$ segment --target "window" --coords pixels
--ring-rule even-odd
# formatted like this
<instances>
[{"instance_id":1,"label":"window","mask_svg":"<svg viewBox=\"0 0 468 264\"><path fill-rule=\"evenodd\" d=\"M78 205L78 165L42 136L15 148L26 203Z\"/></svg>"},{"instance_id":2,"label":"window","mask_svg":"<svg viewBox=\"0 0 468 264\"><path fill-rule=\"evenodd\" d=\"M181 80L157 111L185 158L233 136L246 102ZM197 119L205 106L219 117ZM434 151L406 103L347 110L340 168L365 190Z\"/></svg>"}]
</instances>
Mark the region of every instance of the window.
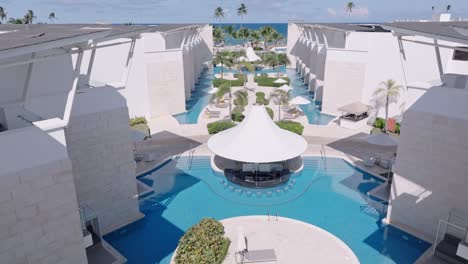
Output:
<instances>
[{"instance_id":1,"label":"window","mask_svg":"<svg viewBox=\"0 0 468 264\"><path fill-rule=\"evenodd\" d=\"M453 60L462 61L468 61L468 51L454 50L453 59ZM468 50L468 47L460 47L458 48L463 48Z\"/></svg>"}]
</instances>

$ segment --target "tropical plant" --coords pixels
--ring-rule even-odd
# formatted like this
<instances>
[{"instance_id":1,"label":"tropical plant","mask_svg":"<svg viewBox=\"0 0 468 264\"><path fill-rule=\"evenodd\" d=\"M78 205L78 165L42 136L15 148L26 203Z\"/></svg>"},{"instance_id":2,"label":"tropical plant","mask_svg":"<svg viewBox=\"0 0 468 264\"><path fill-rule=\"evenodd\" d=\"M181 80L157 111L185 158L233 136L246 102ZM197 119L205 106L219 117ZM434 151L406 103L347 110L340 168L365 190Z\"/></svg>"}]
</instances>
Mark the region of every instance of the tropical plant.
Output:
<instances>
[{"instance_id":1,"label":"tropical plant","mask_svg":"<svg viewBox=\"0 0 468 264\"><path fill-rule=\"evenodd\" d=\"M229 110L229 114L230 116L232 112L232 108L231 99L232 98L231 91L231 85L228 83L224 83L224 84L218 87L218 90L215 95L217 100L220 101L227 93L229 96L229 100L228 104Z\"/></svg>"},{"instance_id":2,"label":"tropical plant","mask_svg":"<svg viewBox=\"0 0 468 264\"><path fill-rule=\"evenodd\" d=\"M240 28L242 28L242 24L243 18L246 14L247 16L248 11L247 7L245 3L241 3L238 9L237 8L237 13L241 18L241 24Z\"/></svg>"},{"instance_id":3,"label":"tropical plant","mask_svg":"<svg viewBox=\"0 0 468 264\"><path fill-rule=\"evenodd\" d=\"M232 67L234 64L234 62L230 52L227 51L223 52L217 52L213 60L213 64L217 65L220 64L221 66L221 79L225 78L224 77L224 67Z\"/></svg>"},{"instance_id":4,"label":"tropical plant","mask_svg":"<svg viewBox=\"0 0 468 264\"><path fill-rule=\"evenodd\" d=\"M377 98L385 103L385 120L388 120L389 108L390 103L397 100L399 98L400 94L400 90L402 87L401 85L397 85L395 81L391 79L388 80L383 82L382 81L379 88L374 92L374 96L378 97ZM386 130L387 128L387 124L385 128Z\"/></svg>"},{"instance_id":5,"label":"tropical plant","mask_svg":"<svg viewBox=\"0 0 468 264\"><path fill-rule=\"evenodd\" d=\"M28 10L23 19L25 25L26 24L32 24L34 19L37 17L34 15L34 11L32 10Z\"/></svg>"},{"instance_id":6,"label":"tropical plant","mask_svg":"<svg viewBox=\"0 0 468 264\"><path fill-rule=\"evenodd\" d=\"M300 135L302 135L304 128L304 127L301 123L289 120L280 120L282 121L277 121L276 124L281 128L297 134Z\"/></svg>"},{"instance_id":7,"label":"tropical plant","mask_svg":"<svg viewBox=\"0 0 468 264\"><path fill-rule=\"evenodd\" d=\"M5 10L1 5L0 8L0 25L5 19L6 21L7 16L7 12L6 14Z\"/></svg>"},{"instance_id":8,"label":"tropical plant","mask_svg":"<svg viewBox=\"0 0 468 264\"><path fill-rule=\"evenodd\" d=\"M241 28L238 30L238 34L240 38L242 38L245 43L245 39L246 39L250 37L250 30L247 28Z\"/></svg>"},{"instance_id":9,"label":"tropical plant","mask_svg":"<svg viewBox=\"0 0 468 264\"><path fill-rule=\"evenodd\" d=\"M213 38L215 42L219 43L223 41L224 39L223 34L223 30L219 27L215 27L213 30Z\"/></svg>"},{"instance_id":10,"label":"tropical plant","mask_svg":"<svg viewBox=\"0 0 468 264\"><path fill-rule=\"evenodd\" d=\"M260 33L263 39L264 43L264 49L267 50L267 46L271 36L274 31L275 33L275 29L272 26L268 25L260 28Z\"/></svg>"},{"instance_id":11,"label":"tropical plant","mask_svg":"<svg viewBox=\"0 0 468 264\"><path fill-rule=\"evenodd\" d=\"M278 97L278 120L281 120L281 106L284 105L288 105L289 103L290 97L291 97L289 92L281 91L280 90Z\"/></svg>"},{"instance_id":12,"label":"tropical plant","mask_svg":"<svg viewBox=\"0 0 468 264\"><path fill-rule=\"evenodd\" d=\"M224 237L224 227L222 223L212 218L204 218L197 224L191 227L181 238L177 249L175 260L176 264L206 263L215 264L221 264L226 257L230 242L228 238Z\"/></svg>"},{"instance_id":13,"label":"tropical plant","mask_svg":"<svg viewBox=\"0 0 468 264\"><path fill-rule=\"evenodd\" d=\"M224 17L225 16L224 11L222 7L219 6L215 9L214 13L214 17L219 21L219 24L221 24L221 22Z\"/></svg>"},{"instance_id":14,"label":"tropical plant","mask_svg":"<svg viewBox=\"0 0 468 264\"><path fill-rule=\"evenodd\" d=\"M451 9L451 5L450 4L446 6L446 10L448 13Z\"/></svg>"},{"instance_id":15,"label":"tropical plant","mask_svg":"<svg viewBox=\"0 0 468 264\"><path fill-rule=\"evenodd\" d=\"M8 21L9 24L25 24L23 19L10 18Z\"/></svg>"},{"instance_id":16,"label":"tropical plant","mask_svg":"<svg viewBox=\"0 0 468 264\"><path fill-rule=\"evenodd\" d=\"M235 34L234 32L236 31L233 25L229 25L227 26L226 26L223 28L226 33L229 37L234 38L234 34Z\"/></svg>"},{"instance_id":17,"label":"tropical plant","mask_svg":"<svg viewBox=\"0 0 468 264\"><path fill-rule=\"evenodd\" d=\"M281 34L276 31L275 31L271 33L270 39L273 43L274 41L274 46L276 47L278 46L278 42L284 39L284 38Z\"/></svg>"},{"instance_id":18,"label":"tropical plant","mask_svg":"<svg viewBox=\"0 0 468 264\"><path fill-rule=\"evenodd\" d=\"M207 124L207 128L210 135L216 134L220 132L236 126L236 124L230 120L222 120L213 122Z\"/></svg>"},{"instance_id":19,"label":"tropical plant","mask_svg":"<svg viewBox=\"0 0 468 264\"><path fill-rule=\"evenodd\" d=\"M278 77L280 74L280 67L278 66L286 66L290 64L290 61L287 55L282 53L271 53L264 56L264 60L263 63L268 66L272 68L276 68Z\"/></svg>"},{"instance_id":20,"label":"tropical plant","mask_svg":"<svg viewBox=\"0 0 468 264\"><path fill-rule=\"evenodd\" d=\"M135 117L130 119L130 126L134 126L140 124L147 124L147 121L145 117L143 116L139 117Z\"/></svg>"},{"instance_id":21,"label":"tropical plant","mask_svg":"<svg viewBox=\"0 0 468 264\"><path fill-rule=\"evenodd\" d=\"M51 12L49 15L48 19L53 23L54 23L57 18L56 17L55 12Z\"/></svg>"},{"instance_id":22,"label":"tropical plant","mask_svg":"<svg viewBox=\"0 0 468 264\"><path fill-rule=\"evenodd\" d=\"M237 122L242 122L244 120L245 116L243 113L244 110L245 112L245 108L241 106L236 106L233 110L231 116L232 121Z\"/></svg>"},{"instance_id":23,"label":"tropical plant","mask_svg":"<svg viewBox=\"0 0 468 264\"><path fill-rule=\"evenodd\" d=\"M249 36L250 34L250 37L253 41L255 45L254 48L256 48L257 47L259 42L261 41L262 37L259 31L257 30L251 30Z\"/></svg>"},{"instance_id":24,"label":"tropical plant","mask_svg":"<svg viewBox=\"0 0 468 264\"><path fill-rule=\"evenodd\" d=\"M346 13L347 11L348 15L352 15L351 14L353 10L356 6L354 2L348 2L346 5Z\"/></svg>"},{"instance_id":25,"label":"tropical plant","mask_svg":"<svg viewBox=\"0 0 468 264\"><path fill-rule=\"evenodd\" d=\"M234 93L235 100L234 98L234 105L239 106L240 106L244 107L248 105L248 95L247 91L243 90L239 90Z\"/></svg>"}]
</instances>

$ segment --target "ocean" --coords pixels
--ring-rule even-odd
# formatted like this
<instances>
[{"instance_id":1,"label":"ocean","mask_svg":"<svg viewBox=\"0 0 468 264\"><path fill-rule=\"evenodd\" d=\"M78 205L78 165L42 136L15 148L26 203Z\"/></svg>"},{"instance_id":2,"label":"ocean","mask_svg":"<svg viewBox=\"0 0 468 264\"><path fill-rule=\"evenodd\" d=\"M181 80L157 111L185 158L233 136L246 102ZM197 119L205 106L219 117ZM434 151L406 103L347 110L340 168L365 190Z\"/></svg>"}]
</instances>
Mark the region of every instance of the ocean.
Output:
<instances>
[{"instance_id":1,"label":"ocean","mask_svg":"<svg viewBox=\"0 0 468 264\"><path fill-rule=\"evenodd\" d=\"M257 30L264 26L269 25L271 25L277 31L285 38L284 42L286 42L288 25L287 23L243 23L242 26L250 29ZM236 30L240 28L241 24L239 23L214 23L213 26L216 27L220 26L223 27L227 26L232 25L236 28ZM227 36L226 38L225 36L225 41L227 45L232 45L239 44L240 42L233 39Z\"/></svg>"}]
</instances>

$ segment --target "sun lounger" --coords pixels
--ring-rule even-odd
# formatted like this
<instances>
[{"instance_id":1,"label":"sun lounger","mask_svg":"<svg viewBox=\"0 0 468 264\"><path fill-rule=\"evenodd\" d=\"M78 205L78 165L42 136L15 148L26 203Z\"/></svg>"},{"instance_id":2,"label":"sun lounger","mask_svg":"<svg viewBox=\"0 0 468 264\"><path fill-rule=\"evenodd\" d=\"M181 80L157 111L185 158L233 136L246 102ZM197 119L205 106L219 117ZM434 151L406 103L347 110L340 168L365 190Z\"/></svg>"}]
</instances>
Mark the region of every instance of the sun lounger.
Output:
<instances>
[{"instance_id":1,"label":"sun lounger","mask_svg":"<svg viewBox=\"0 0 468 264\"><path fill-rule=\"evenodd\" d=\"M298 113L293 114L287 113L285 113L283 117L285 119L296 119L298 115Z\"/></svg>"},{"instance_id":2,"label":"sun lounger","mask_svg":"<svg viewBox=\"0 0 468 264\"><path fill-rule=\"evenodd\" d=\"M276 262L277 260L276 254L274 249L251 250L248 249L248 242L247 237L244 236L244 244L243 245L245 248L236 253L240 256L240 262L238 261L236 256L236 262L239 263L250 263L271 262Z\"/></svg>"},{"instance_id":3,"label":"sun lounger","mask_svg":"<svg viewBox=\"0 0 468 264\"><path fill-rule=\"evenodd\" d=\"M217 103L214 105L218 108L227 108L228 106L228 104L224 103Z\"/></svg>"},{"instance_id":4,"label":"sun lounger","mask_svg":"<svg viewBox=\"0 0 468 264\"><path fill-rule=\"evenodd\" d=\"M208 113L213 114L219 114L222 112L220 111L214 110L210 110L207 106L206 110Z\"/></svg>"}]
</instances>

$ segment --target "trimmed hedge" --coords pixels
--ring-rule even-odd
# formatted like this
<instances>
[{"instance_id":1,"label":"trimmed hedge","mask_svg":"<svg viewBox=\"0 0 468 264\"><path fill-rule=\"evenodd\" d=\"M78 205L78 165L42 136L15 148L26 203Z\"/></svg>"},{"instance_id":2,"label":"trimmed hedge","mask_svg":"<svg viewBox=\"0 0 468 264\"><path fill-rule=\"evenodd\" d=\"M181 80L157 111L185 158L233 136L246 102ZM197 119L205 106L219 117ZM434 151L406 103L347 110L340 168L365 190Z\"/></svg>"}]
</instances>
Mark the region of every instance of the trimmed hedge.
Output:
<instances>
[{"instance_id":1,"label":"trimmed hedge","mask_svg":"<svg viewBox=\"0 0 468 264\"><path fill-rule=\"evenodd\" d=\"M237 125L233 122L229 120L220 120L218 121L212 122L207 124L207 127L209 134L216 134L220 132L236 126Z\"/></svg>"},{"instance_id":2,"label":"trimmed hedge","mask_svg":"<svg viewBox=\"0 0 468 264\"><path fill-rule=\"evenodd\" d=\"M272 120L274 117L274 111L269 107L265 107L268 114L271 118Z\"/></svg>"},{"instance_id":3,"label":"trimmed hedge","mask_svg":"<svg viewBox=\"0 0 468 264\"><path fill-rule=\"evenodd\" d=\"M135 117L130 119L130 126L134 126L140 124L147 124L147 121L145 117L143 116L139 117Z\"/></svg>"},{"instance_id":4,"label":"trimmed hedge","mask_svg":"<svg viewBox=\"0 0 468 264\"><path fill-rule=\"evenodd\" d=\"M213 85L214 87L218 87L224 84L230 84L232 88L233 87L240 87L244 86L245 76L244 74L235 74L234 77L238 79L234 80L230 80L218 78L215 78L213 81Z\"/></svg>"},{"instance_id":5,"label":"trimmed hedge","mask_svg":"<svg viewBox=\"0 0 468 264\"><path fill-rule=\"evenodd\" d=\"M373 125L375 127L381 129L385 128L386 123L384 119L382 118L376 118Z\"/></svg>"},{"instance_id":6,"label":"trimmed hedge","mask_svg":"<svg viewBox=\"0 0 468 264\"><path fill-rule=\"evenodd\" d=\"M221 264L226 257L230 242L228 238L224 237L224 227L222 223L212 218L204 218L197 224L193 226L184 234L180 240L175 259L175 263L180 264L204 263L209 264Z\"/></svg>"},{"instance_id":7,"label":"trimmed hedge","mask_svg":"<svg viewBox=\"0 0 468 264\"><path fill-rule=\"evenodd\" d=\"M277 77L269 77L265 74L260 75L262 76L256 76L254 79L254 81L258 83L259 86L276 87L280 87L284 85L284 84L273 83L279 78ZM285 84L289 85L290 83L290 79L287 77L279 77L283 79L288 82Z\"/></svg>"},{"instance_id":8,"label":"trimmed hedge","mask_svg":"<svg viewBox=\"0 0 468 264\"><path fill-rule=\"evenodd\" d=\"M265 93L261 92L257 92L256 95L256 104L259 105L268 105L269 103L269 99L268 101L265 97Z\"/></svg>"},{"instance_id":9,"label":"trimmed hedge","mask_svg":"<svg viewBox=\"0 0 468 264\"><path fill-rule=\"evenodd\" d=\"M293 121L287 120L280 120L282 121L277 121L276 124L281 128L297 134L300 135L302 135L304 128L304 127L301 123Z\"/></svg>"},{"instance_id":10,"label":"trimmed hedge","mask_svg":"<svg viewBox=\"0 0 468 264\"><path fill-rule=\"evenodd\" d=\"M242 122L245 117L245 115L243 113L244 109L245 111L244 107L238 106L237 106L232 110L231 115L231 119L235 122Z\"/></svg>"}]
</instances>

